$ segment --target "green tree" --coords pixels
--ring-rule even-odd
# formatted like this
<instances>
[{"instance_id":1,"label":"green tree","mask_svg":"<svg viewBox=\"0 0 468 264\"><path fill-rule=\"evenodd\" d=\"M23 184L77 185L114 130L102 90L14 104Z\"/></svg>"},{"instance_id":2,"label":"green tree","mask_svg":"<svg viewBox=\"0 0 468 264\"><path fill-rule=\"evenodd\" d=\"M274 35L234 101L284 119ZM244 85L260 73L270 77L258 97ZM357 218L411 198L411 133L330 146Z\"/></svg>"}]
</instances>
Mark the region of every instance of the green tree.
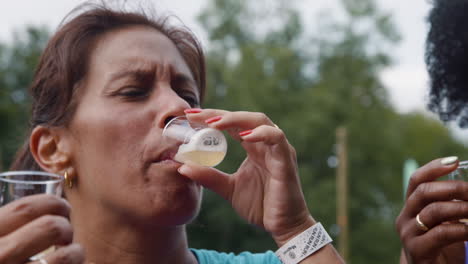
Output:
<instances>
[{"instance_id":1,"label":"green tree","mask_svg":"<svg viewBox=\"0 0 468 264\"><path fill-rule=\"evenodd\" d=\"M0 44L0 124L2 124L0 131L0 157L3 157L0 161L0 167L7 168L12 160L19 146L23 142L27 129L30 100L27 93L27 90L32 80L34 69L37 64L40 55L48 39L49 33L45 27L38 27L30 26L16 33L11 43L5 44Z\"/></svg>"}]
</instances>

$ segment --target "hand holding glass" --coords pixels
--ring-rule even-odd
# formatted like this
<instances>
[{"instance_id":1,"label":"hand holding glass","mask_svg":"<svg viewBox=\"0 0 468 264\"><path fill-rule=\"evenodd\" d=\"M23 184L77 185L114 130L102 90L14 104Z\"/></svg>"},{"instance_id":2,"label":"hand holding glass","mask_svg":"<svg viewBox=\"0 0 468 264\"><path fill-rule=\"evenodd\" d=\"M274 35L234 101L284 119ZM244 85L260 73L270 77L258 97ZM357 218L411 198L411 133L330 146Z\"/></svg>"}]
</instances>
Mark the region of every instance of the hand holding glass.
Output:
<instances>
[{"instance_id":1,"label":"hand holding glass","mask_svg":"<svg viewBox=\"0 0 468 264\"><path fill-rule=\"evenodd\" d=\"M449 174L449 179L453 180L464 181L468 181L468 161L461 161L459 164L458 168L456 170ZM468 225L468 219L460 219L459 221L467 225Z\"/></svg>"},{"instance_id":2,"label":"hand holding glass","mask_svg":"<svg viewBox=\"0 0 468 264\"><path fill-rule=\"evenodd\" d=\"M10 171L8 172L0 173L0 207L8 203L22 198L26 196L38 194L49 194L58 196L62 196L62 188L61 184L63 180L63 177L55 174L37 171ZM33 261L39 259L54 250L54 246L30 258Z\"/></svg>"},{"instance_id":3,"label":"hand holding glass","mask_svg":"<svg viewBox=\"0 0 468 264\"><path fill-rule=\"evenodd\" d=\"M169 144L178 146L177 154L174 156L174 160L183 163L189 162L204 166L213 167L219 164L225 157L227 150L227 144L226 139L221 131L209 127L205 124L195 123L188 121L186 117L181 116L173 119L165 126L163 133L164 140Z\"/></svg>"}]
</instances>

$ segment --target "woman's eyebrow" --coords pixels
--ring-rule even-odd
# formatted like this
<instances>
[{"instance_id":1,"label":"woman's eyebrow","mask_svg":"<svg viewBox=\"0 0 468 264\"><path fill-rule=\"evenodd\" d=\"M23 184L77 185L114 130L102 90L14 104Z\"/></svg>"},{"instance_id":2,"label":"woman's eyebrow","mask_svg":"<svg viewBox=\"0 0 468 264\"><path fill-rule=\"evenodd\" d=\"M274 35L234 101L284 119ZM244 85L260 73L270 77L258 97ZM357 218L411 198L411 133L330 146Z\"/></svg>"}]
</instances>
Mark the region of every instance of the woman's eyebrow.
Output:
<instances>
[{"instance_id":1,"label":"woman's eyebrow","mask_svg":"<svg viewBox=\"0 0 468 264\"><path fill-rule=\"evenodd\" d=\"M140 79L138 78L143 78L156 75L155 74L155 70L151 68L140 68L128 69L128 68L111 74L111 75L108 82L113 82L117 80L129 77Z\"/></svg>"},{"instance_id":2,"label":"woman's eyebrow","mask_svg":"<svg viewBox=\"0 0 468 264\"><path fill-rule=\"evenodd\" d=\"M106 93L112 90L112 84L117 81L124 79L128 79L132 81L145 82L145 83L152 82L156 76L155 69L154 67L135 67L133 68L125 68L110 74L110 76L104 85L103 92Z\"/></svg>"}]
</instances>

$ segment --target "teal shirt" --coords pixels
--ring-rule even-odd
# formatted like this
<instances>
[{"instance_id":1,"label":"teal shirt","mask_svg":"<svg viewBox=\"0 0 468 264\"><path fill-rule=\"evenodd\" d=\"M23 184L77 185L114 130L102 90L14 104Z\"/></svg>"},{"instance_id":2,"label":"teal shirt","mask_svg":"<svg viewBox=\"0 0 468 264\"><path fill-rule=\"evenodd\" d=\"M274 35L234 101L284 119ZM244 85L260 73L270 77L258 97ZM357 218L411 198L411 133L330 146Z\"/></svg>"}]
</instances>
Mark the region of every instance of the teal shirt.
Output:
<instances>
[{"instance_id":1,"label":"teal shirt","mask_svg":"<svg viewBox=\"0 0 468 264\"><path fill-rule=\"evenodd\" d=\"M243 252L237 255L233 253L223 253L212 250L196 249L191 249L193 253L194 253L198 260L199 264L281 264L280 260L276 256L272 251L268 251L264 253L257 253Z\"/></svg>"}]
</instances>

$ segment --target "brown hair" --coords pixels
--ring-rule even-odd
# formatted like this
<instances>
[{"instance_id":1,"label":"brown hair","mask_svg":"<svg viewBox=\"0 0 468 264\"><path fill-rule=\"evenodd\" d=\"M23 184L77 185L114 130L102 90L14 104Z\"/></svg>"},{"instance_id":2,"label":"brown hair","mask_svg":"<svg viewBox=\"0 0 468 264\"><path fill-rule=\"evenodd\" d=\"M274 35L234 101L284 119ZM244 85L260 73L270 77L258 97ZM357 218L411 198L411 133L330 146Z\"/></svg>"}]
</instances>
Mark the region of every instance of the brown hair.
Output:
<instances>
[{"instance_id":1,"label":"brown hair","mask_svg":"<svg viewBox=\"0 0 468 264\"><path fill-rule=\"evenodd\" d=\"M203 52L200 44L194 35L186 27L170 25L168 16L162 17L158 19L152 18L143 12L116 11L103 4L85 4L73 10L71 14L79 12L79 14L61 26L49 41L40 59L30 90L32 98L32 112L30 122L31 130L38 125L50 126L66 126L75 112L80 88L80 81L84 80L87 73L89 60L93 45L104 33L124 27L138 25L148 26L162 33L173 42L187 64L196 82L202 99L205 88L205 64ZM29 133L26 141L18 153L11 167L12 170L42 170L35 161L29 149Z\"/></svg>"}]
</instances>

